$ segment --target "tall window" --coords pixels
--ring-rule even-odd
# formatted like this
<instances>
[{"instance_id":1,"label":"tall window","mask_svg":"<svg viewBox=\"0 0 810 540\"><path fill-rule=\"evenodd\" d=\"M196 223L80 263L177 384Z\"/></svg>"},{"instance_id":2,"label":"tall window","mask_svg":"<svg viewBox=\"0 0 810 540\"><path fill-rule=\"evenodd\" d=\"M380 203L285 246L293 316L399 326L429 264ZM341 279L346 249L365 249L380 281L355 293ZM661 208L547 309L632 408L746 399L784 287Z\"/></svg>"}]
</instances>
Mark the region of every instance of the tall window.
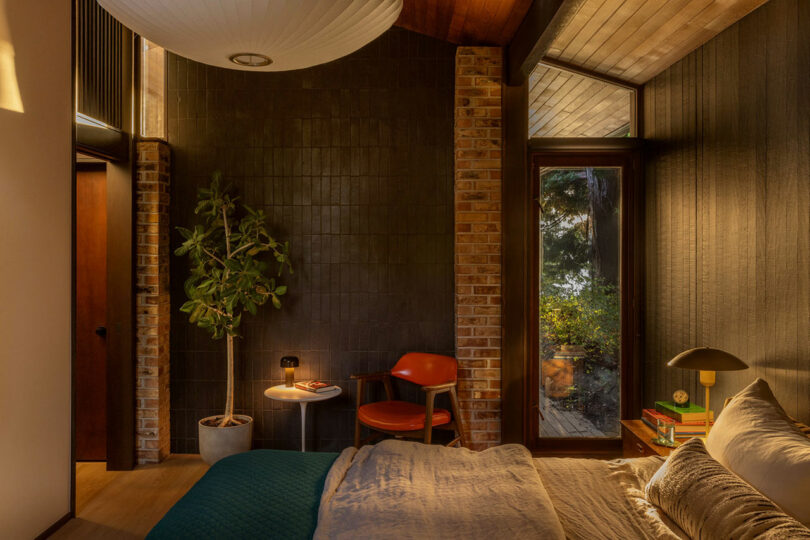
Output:
<instances>
[{"instance_id":1,"label":"tall window","mask_svg":"<svg viewBox=\"0 0 810 540\"><path fill-rule=\"evenodd\" d=\"M154 138L166 138L165 111L166 53L163 48L141 37L141 60L140 87L141 91L140 102L141 115L140 130L140 136Z\"/></svg>"},{"instance_id":2,"label":"tall window","mask_svg":"<svg viewBox=\"0 0 810 540\"><path fill-rule=\"evenodd\" d=\"M619 434L620 404L620 251L621 167L574 167L540 168L536 175L539 211L537 242L538 293L537 356L539 362L538 401L540 413L538 435L542 438L616 438Z\"/></svg>"}]
</instances>

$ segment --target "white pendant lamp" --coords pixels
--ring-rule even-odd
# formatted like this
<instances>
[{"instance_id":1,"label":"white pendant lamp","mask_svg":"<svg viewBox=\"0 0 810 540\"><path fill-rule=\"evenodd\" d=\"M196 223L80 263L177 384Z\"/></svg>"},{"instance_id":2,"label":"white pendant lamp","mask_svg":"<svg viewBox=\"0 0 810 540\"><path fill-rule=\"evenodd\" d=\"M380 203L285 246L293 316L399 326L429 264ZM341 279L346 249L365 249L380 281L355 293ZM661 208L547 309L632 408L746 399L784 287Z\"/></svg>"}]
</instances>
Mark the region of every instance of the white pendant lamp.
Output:
<instances>
[{"instance_id":1,"label":"white pendant lamp","mask_svg":"<svg viewBox=\"0 0 810 540\"><path fill-rule=\"evenodd\" d=\"M98 0L99 4L128 28L155 43L177 54L199 62L226 68L263 71L281 71L305 68L331 61L349 54L374 40L392 26L402 9L402 0Z\"/></svg>"}]
</instances>

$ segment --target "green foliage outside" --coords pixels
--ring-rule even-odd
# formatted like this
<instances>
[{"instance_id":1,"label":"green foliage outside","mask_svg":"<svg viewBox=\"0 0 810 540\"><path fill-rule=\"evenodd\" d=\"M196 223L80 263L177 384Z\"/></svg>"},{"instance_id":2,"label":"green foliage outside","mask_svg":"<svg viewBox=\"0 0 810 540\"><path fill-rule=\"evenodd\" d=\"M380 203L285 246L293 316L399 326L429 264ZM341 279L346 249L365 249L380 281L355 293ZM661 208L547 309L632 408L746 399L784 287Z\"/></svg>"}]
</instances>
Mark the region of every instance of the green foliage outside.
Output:
<instances>
[{"instance_id":1,"label":"green foliage outside","mask_svg":"<svg viewBox=\"0 0 810 540\"><path fill-rule=\"evenodd\" d=\"M575 294L542 295L540 302L540 320L544 341L555 348L564 345L579 345L590 351L616 356L618 351L619 315L618 296L614 287L602 285L594 285Z\"/></svg>"},{"instance_id":2,"label":"green foliage outside","mask_svg":"<svg viewBox=\"0 0 810 540\"><path fill-rule=\"evenodd\" d=\"M619 376L619 330L620 324L618 282L618 175L615 169L563 169L551 171L541 176L542 186L541 208L542 214L542 266L540 307L541 359L548 359L563 345L581 346L586 352L584 358L576 360L574 386L570 395L556 405L579 410L602 431L613 432L618 416Z\"/></svg>"}]
</instances>

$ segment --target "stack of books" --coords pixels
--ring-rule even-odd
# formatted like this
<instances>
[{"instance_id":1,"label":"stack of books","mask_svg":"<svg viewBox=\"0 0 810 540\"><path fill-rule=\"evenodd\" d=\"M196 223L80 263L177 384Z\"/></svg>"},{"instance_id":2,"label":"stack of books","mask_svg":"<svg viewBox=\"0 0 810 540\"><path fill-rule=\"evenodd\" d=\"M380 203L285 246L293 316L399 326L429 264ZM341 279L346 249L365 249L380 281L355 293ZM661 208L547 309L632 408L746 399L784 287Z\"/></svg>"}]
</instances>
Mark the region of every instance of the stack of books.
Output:
<instances>
[{"instance_id":1,"label":"stack of books","mask_svg":"<svg viewBox=\"0 0 810 540\"><path fill-rule=\"evenodd\" d=\"M656 401L654 409L642 409L642 421L655 431L659 420L675 423L675 439L689 439L693 437L706 437L705 422L706 412L703 407L691 404L687 407L676 407L673 402ZM713 425L713 412L709 411L710 425Z\"/></svg>"}]
</instances>

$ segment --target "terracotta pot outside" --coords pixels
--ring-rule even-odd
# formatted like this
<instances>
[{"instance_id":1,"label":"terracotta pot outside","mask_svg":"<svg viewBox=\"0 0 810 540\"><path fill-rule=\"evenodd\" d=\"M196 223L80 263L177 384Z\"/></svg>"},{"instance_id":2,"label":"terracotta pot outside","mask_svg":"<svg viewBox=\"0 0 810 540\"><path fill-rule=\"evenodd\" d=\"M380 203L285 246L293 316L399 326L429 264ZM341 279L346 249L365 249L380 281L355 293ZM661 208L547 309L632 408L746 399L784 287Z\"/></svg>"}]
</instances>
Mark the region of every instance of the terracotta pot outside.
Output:
<instances>
[{"instance_id":1,"label":"terracotta pot outside","mask_svg":"<svg viewBox=\"0 0 810 540\"><path fill-rule=\"evenodd\" d=\"M585 351L583 347L575 345L562 345L551 359L543 360L541 367L541 383L545 390L546 397L558 399L564 398L570 396L570 388L574 383L574 363L576 359L584 357Z\"/></svg>"}]
</instances>

